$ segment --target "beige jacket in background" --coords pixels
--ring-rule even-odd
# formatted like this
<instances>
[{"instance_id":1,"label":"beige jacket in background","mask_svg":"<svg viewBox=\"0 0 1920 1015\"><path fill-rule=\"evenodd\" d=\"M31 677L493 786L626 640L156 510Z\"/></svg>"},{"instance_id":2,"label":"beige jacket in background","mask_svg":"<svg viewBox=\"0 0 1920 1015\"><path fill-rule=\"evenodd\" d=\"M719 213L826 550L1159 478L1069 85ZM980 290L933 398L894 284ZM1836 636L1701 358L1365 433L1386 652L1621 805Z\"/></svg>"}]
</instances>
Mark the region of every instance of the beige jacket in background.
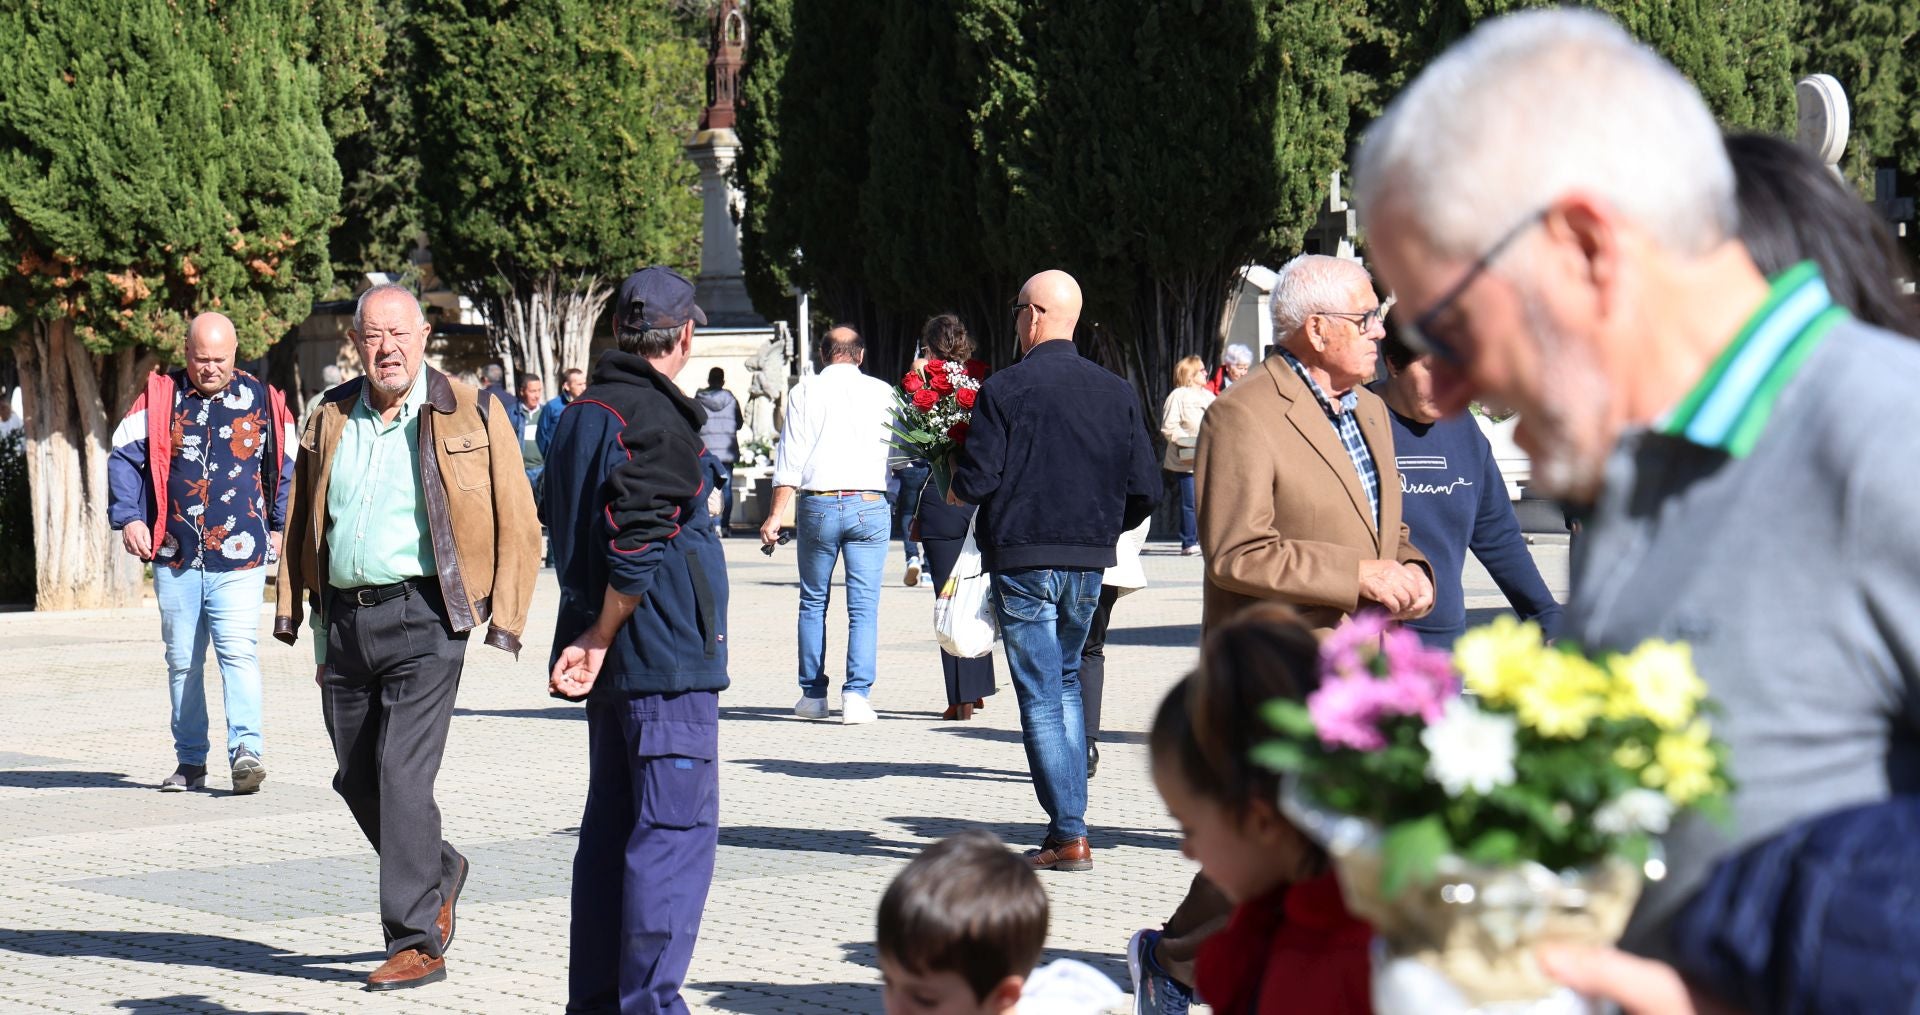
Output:
<instances>
[{"instance_id":1,"label":"beige jacket in background","mask_svg":"<svg viewBox=\"0 0 1920 1015\"><path fill-rule=\"evenodd\" d=\"M1161 432L1168 445L1163 458L1163 467L1166 471L1178 473L1192 473L1196 467L1193 455L1183 458L1179 454L1184 437L1184 447L1193 448L1200 432L1204 415L1217 396L1201 385L1196 384L1175 389L1168 396L1163 406Z\"/></svg>"}]
</instances>

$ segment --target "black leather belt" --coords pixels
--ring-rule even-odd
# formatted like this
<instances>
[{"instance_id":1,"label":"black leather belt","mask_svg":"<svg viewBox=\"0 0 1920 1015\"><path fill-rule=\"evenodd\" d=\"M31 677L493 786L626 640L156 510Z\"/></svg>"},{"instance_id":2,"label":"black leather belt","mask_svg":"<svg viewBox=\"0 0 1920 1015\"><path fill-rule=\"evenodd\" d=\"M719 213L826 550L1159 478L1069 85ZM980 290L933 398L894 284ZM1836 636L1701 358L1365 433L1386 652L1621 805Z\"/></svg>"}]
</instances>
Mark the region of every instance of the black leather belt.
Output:
<instances>
[{"instance_id":1,"label":"black leather belt","mask_svg":"<svg viewBox=\"0 0 1920 1015\"><path fill-rule=\"evenodd\" d=\"M350 603L360 607L371 607L409 594L420 588L423 578L410 578L399 582L387 585L366 586L348 589L334 588L335 592Z\"/></svg>"}]
</instances>

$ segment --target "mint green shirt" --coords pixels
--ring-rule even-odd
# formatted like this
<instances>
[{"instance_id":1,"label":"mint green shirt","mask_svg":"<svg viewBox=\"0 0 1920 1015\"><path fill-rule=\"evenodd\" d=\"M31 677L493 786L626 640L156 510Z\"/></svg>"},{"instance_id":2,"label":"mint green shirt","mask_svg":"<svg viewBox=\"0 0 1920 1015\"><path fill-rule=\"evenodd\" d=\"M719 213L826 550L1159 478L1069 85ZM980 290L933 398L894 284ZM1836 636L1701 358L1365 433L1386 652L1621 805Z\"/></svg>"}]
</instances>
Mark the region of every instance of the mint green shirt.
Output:
<instances>
[{"instance_id":1,"label":"mint green shirt","mask_svg":"<svg viewBox=\"0 0 1920 1015\"><path fill-rule=\"evenodd\" d=\"M420 415L428 397L424 364L392 423L384 421L368 402L364 384L335 447L327 495L328 585L341 589L390 584L437 573L425 501L420 484ZM325 663L326 640L324 621L315 611L316 663Z\"/></svg>"}]
</instances>

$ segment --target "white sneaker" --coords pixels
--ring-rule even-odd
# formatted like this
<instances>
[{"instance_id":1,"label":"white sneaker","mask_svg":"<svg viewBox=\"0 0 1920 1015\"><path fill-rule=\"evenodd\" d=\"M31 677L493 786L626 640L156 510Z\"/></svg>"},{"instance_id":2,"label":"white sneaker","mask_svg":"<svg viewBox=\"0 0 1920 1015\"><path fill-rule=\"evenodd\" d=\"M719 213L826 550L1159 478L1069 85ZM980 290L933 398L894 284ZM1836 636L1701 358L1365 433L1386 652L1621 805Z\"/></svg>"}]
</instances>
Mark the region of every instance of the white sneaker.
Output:
<instances>
[{"instance_id":1,"label":"white sneaker","mask_svg":"<svg viewBox=\"0 0 1920 1015\"><path fill-rule=\"evenodd\" d=\"M826 697L814 698L803 696L796 704L793 711L795 716L805 719L829 719L830 711Z\"/></svg>"},{"instance_id":2,"label":"white sneaker","mask_svg":"<svg viewBox=\"0 0 1920 1015\"><path fill-rule=\"evenodd\" d=\"M904 578L904 585L911 588L919 586L923 570L923 563L920 557L913 557L908 560Z\"/></svg>"},{"instance_id":3,"label":"white sneaker","mask_svg":"<svg viewBox=\"0 0 1920 1015\"><path fill-rule=\"evenodd\" d=\"M877 715L865 695L854 693L844 693L842 699L841 720L843 724L850 725L871 723L877 720Z\"/></svg>"}]
</instances>

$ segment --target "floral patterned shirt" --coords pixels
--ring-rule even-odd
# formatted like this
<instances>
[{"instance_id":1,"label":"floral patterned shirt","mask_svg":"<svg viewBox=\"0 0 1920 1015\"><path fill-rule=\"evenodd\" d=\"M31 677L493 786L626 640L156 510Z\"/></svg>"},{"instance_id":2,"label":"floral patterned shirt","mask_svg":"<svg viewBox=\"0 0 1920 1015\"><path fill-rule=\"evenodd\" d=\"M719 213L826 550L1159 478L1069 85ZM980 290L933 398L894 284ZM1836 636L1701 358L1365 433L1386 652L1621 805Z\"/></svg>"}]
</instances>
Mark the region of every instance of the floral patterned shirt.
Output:
<instances>
[{"instance_id":1,"label":"floral patterned shirt","mask_svg":"<svg viewBox=\"0 0 1920 1015\"><path fill-rule=\"evenodd\" d=\"M175 568L191 567L213 572L235 571L259 567L268 561L269 512L265 500L265 476L262 466L271 414L264 384L243 371L236 371L225 390L209 397L189 384L182 383L176 391L171 417L173 456L169 473L164 537L155 554L154 565Z\"/></svg>"}]
</instances>

